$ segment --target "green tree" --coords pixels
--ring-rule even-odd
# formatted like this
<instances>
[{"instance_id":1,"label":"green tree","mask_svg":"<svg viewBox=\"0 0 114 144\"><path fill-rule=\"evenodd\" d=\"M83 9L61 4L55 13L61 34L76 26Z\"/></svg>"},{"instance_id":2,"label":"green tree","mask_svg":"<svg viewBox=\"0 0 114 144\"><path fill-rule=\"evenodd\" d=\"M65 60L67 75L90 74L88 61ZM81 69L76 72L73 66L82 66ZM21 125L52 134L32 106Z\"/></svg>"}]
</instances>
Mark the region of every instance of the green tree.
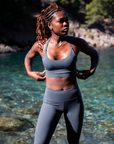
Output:
<instances>
[{"instance_id":1,"label":"green tree","mask_svg":"<svg viewBox=\"0 0 114 144\"><path fill-rule=\"evenodd\" d=\"M92 23L96 21L102 20L103 19L107 16L114 16L114 7L113 9L114 5L114 1L112 0L93 0L88 4L86 4L86 18L85 16L86 20L86 24L88 23Z\"/></svg>"},{"instance_id":2,"label":"green tree","mask_svg":"<svg viewBox=\"0 0 114 144\"><path fill-rule=\"evenodd\" d=\"M108 14L109 15L114 17L114 0L104 0L104 10L105 8Z\"/></svg>"},{"instance_id":3,"label":"green tree","mask_svg":"<svg viewBox=\"0 0 114 144\"><path fill-rule=\"evenodd\" d=\"M76 14L78 11L79 11L81 3L82 0L57 0L57 2L58 2L62 5L67 9L70 9L72 13L74 10Z\"/></svg>"},{"instance_id":4,"label":"green tree","mask_svg":"<svg viewBox=\"0 0 114 144\"><path fill-rule=\"evenodd\" d=\"M86 4L86 18L85 16L86 20L87 18L86 23L92 23L96 21L105 18L103 17L107 15L107 11L105 10L104 9L103 1L105 0L93 0L88 4Z\"/></svg>"}]
</instances>

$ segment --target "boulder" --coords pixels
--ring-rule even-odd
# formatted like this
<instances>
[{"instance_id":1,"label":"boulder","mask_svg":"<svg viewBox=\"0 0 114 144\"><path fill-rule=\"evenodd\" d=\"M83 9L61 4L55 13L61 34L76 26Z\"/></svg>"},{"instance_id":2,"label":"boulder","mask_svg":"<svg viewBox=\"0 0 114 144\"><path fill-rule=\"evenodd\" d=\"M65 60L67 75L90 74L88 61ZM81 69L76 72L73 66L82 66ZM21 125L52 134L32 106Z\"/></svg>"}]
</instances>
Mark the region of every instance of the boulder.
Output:
<instances>
[{"instance_id":1,"label":"boulder","mask_svg":"<svg viewBox=\"0 0 114 144\"><path fill-rule=\"evenodd\" d=\"M25 130L31 127L34 127L32 123L27 120L23 119L14 118L8 117L0 116L0 130L5 131L20 131Z\"/></svg>"},{"instance_id":2,"label":"boulder","mask_svg":"<svg viewBox=\"0 0 114 144\"><path fill-rule=\"evenodd\" d=\"M0 44L0 53L14 53L22 51L28 51L30 48L30 46L27 46L23 48L21 48L15 45L13 46L8 46L4 44Z\"/></svg>"}]
</instances>

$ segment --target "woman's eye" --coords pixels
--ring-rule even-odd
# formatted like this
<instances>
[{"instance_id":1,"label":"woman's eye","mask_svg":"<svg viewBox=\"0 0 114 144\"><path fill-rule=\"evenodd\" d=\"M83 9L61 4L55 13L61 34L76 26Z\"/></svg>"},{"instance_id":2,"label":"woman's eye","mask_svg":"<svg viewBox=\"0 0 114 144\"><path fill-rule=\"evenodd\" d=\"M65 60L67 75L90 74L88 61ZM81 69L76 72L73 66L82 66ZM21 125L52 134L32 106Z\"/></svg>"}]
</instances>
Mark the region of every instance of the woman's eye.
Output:
<instances>
[{"instance_id":1,"label":"woman's eye","mask_svg":"<svg viewBox=\"0 0 114 144\"><path fill-rule=\"evenodd\" d=\"M66 19L62 19L58 22L61 22L59 23L68 22L68 18Z\"/></svg>"},{"instance_id":2,"label":"woman's eye","mask_svg":"<svg viewBox=\"0 0 114 144\"><path fill-rule=\"evenodd\" d=\"M61 20L58 22L62 23L65 21Z\"/></svg>"}]
</instances>

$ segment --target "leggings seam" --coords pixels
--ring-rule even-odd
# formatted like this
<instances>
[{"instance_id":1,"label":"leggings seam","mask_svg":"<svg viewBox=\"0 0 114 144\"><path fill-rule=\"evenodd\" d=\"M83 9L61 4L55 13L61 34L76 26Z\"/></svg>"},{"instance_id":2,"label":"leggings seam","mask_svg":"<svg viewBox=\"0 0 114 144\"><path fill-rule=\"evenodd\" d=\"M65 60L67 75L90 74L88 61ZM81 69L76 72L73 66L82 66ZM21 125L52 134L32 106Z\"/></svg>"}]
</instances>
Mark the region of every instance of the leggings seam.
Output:
<instances>
[{"instance_id":1,"label":"leggings seam","mask_svg":"<svg viewBox=\"0 0 114 144\"><path fill-rule=\"evenodd\" d=\"M45 97L43 101L45 102L45 99L53 102L66 102L74 100L79 98L80 97L76 97L72 99L62 101L51 99Z\"/></svg>"}]
</instances>

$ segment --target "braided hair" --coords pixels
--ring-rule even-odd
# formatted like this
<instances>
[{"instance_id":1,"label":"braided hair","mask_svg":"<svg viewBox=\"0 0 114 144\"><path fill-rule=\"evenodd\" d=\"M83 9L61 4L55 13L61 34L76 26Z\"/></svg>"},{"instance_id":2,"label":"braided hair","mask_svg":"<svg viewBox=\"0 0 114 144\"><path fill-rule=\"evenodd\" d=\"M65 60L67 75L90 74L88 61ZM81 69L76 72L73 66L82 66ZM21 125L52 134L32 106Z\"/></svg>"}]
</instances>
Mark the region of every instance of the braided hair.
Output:
<instances>
[{"instance_id":1,"label":"braided hair","mask_svg":"<svg viewBox=\"0 0 114 144\"><path fill-rule=\"evenodd\" d=\"M55 2L54 4L52 4L45 9L42 10L40 15L38 16L37 21L36 28L37 26L36 30L37 38L38 42L39 40L43 43L45 40L46 39L50 37L51 35L51 31L48 26L48 23L51 22L53 17L54 17L54 13L59 12L57 11L62 11L63 9L59 7Z\"/></svg>"}]
</instances>

